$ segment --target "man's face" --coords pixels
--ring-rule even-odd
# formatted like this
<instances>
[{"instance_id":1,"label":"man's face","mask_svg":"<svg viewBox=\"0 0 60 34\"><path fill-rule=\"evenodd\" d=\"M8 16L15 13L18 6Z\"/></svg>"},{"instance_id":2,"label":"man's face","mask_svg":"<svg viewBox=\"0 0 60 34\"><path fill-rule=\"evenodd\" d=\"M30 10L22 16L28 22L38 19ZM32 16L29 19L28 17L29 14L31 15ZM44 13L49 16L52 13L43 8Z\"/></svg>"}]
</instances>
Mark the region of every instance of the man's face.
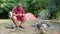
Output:
<instances>
[{"instance_id":1,"label":"man's face","mask_svg":"<svg viewBox=\"0 0 60 34\"><path fill-rule=\"evenodd\" d=\"M23 6L19 5L16 7L20 10L22 7Z\"/></svg>"}]
</instances>

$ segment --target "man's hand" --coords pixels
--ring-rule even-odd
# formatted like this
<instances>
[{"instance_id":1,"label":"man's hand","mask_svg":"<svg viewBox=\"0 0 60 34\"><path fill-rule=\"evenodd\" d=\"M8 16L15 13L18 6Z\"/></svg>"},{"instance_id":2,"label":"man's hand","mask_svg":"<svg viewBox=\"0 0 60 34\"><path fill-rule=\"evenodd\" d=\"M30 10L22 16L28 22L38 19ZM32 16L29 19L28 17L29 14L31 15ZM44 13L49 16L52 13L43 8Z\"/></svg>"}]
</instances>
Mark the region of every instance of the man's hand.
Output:
<instances>
[{"instance_id":1,"label":"man's hand","mask_svg":"<svg viewBox=\"0 0 60 34\"><path fill-rule=\"evenodd\" d=\"M19 14L19 16L25 16L25 14Z\"/></svg>"},{"instance_id":2,"label":"man's hand","mask_svg":"<svg viewBox=\"0 0 60 34\"><path fill-rule=\"evenodd\" d=\"M25 14L22 14L22 16L25 16Z\"/></svg>"},{"instance_id":3,"label":"man's hand","mask_svg":"<svg viewBox=\"0 0 60 34\"><path fill-rule=\"evenodd\" d=\"M22 16L24 14L19 14L19 16Z\"/></svg>"}]
</instances>

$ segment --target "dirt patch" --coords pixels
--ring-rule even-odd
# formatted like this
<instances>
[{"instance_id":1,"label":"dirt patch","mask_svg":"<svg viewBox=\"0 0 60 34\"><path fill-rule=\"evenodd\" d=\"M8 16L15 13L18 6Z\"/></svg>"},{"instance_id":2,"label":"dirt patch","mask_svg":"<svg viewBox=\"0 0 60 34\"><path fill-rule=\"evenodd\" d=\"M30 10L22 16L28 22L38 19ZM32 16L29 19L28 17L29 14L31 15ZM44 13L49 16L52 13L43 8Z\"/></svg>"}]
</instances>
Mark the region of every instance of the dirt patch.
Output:
<instances>
[{"instance_id":1,"label":"dirt patch","mask_svg":"<svg viewBox=\"0 0 60 34\"><path fill-rule=\"evenodd\" d=\"M40 34L40 30L37 28L30 25L37 22L33 21L35 22L27 21L24 26L25 28L24 29L20 29L16 30L17 29L11 29L12 25L14 24L10 23L10 21L8 20L3 20L2 22L1 20L0 29L0 34ZM46 34L60 34L54 30L48 30L47 29ZM10 27L10 28L6 28L6 27Z\"/></svg>"}]
</instances>

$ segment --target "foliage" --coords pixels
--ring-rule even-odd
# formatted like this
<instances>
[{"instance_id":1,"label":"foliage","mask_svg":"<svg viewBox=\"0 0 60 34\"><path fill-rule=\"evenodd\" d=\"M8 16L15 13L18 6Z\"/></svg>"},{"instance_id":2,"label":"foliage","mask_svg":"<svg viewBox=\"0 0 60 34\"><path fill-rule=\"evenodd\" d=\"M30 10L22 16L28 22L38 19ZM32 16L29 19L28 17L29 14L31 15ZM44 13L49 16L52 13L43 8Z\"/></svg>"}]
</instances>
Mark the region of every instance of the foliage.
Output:
<instances>
[{"instance_id":1,"label":"foliage","mask_svg":"<svg viewBox=\"0 0 60 34\"><path fill-rule=\"evenodd\" d=\"M55 0L56 4L56 9L53 13L52 11L52 17L51 15L52 19L60 19L60 0Z\"/></svg>"},{"instance_id":2,"label":"foliage","mask_svg":"<svg viewBox=\"0 0 60 34\"><path fill-rule=\"evenodd\" d=\"M51 0L0 0L0 15L1 17L0 18L8 18L8 12L12 10L12 8L16 6L20 3L22 3L24 9L26 13L29 12L33 13L36 17L37 17L40 12L42 9L46 9L48 5L51 6L51 3L52 5L54 1L56 5L56 10L53 12L49 14L53 15L50 17L54 18L58 18L60 15L60 9L59 11L60 7L60 0L53 0L55 1Z\"/></svg>"},{"instance_id":3,"label":"foliage","mask_svg":"<svg viewBox=\"0 0 60 34\"><path fill-rule=\"evenodd\" d=\"M0 18L8 18L8 12L12 10L12 7L16 5L17 4L16 0L12 1L14 0L1 0L0 3L0 15L1 17Z\"/></svg>"},{"instance_id":4,"label":"foliage","mask_svg":"<svg viewBox=\"0 0 60 34\"><path fill-rule=\"evenodd\" d=\"M17 4L22 3L24 9L26 13L29 12L33 13L36 17L40 11L37 11L41 9L43 4L45 3L44 0L22 0L22 1L21 0L2 0L0 1L0 15L1 15L1 17L4 17L5 18L3 15L7 16L6 13L8 14L8 12L11 11L14 6L16 6ZM4 12L5 14L3 14ZM3 15L1 15L2 13ZM7 18L7 17L6 18Z\"/></svg>"},{"instance_id":5,"label":"foliage","mask_svg":"<svg viewBox=\"0 0 60 34\"><path fill-rule=\"evenodd\" d=\"M53 17L52 18L56 19L54 18L59 19L60 19L60 5L58 6L57 7L55 11L54 10Z\"/></svg>"}]
</instances>

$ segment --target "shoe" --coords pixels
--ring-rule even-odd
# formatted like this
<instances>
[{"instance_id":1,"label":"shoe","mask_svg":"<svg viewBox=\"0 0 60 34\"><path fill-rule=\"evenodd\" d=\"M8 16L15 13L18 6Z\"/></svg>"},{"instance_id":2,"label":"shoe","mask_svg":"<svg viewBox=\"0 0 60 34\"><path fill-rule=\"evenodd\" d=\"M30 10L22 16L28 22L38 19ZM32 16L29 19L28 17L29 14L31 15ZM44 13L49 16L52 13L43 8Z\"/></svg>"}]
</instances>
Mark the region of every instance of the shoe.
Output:
<instances>
[{"instance_id":1,"label":"shoe","mask_svg":"<svg viewBox=\"0 0 60 34\"><path fill-rule=\"evenodd\" d=\"M25 28L21 26L20 26L19 27L23 29Z\"/></svg>"},{"instance_id":2,"label":"shoe","mask_svg":"<svg viewBox=\"0 0 60 34\"><path fill-rule=\"evenodd\" d=\"M15 27L17 30L21 28L18 26Z\"/></svg>"},{"instance_id":3,"label":"shoe","mask_svg":"<svg viewBox=\"0 0 60 34\"><path fill-rule=\"evenodd\" d=\"M13 25L11 28L12 29L14 29Z\"/></svg>"}]
</instances>

